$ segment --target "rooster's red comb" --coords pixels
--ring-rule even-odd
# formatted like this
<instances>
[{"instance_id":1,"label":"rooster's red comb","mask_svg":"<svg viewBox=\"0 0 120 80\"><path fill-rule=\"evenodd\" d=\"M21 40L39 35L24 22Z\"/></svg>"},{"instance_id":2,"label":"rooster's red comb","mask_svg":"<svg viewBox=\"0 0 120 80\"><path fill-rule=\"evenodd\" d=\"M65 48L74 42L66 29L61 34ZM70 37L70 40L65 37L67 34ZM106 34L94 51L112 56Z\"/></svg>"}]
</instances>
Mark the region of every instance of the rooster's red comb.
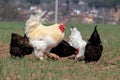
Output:
<instances>
[{"instance_id":1,"label":"rooster's red comb","mask_svg":"<svg viewBox=\"0 0 120 80\"><path fill-rule=\"evenodd\" d=\"M64 22L61 23L62 26L66 26L66 23Z\"/></svg>"}]
</instances>

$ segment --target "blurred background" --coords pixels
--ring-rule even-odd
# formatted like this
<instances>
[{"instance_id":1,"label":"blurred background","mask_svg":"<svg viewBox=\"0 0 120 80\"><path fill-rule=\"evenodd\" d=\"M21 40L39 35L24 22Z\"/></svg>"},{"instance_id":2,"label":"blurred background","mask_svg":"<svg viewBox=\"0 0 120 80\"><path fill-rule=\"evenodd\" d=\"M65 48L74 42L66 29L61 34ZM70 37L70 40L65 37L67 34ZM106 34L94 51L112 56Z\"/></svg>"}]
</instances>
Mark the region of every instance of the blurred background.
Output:
<instances>
[{"instance_id":1,"label":"blurred background","mask_svg":"<svg viewBox=\"0 0 120 80\"><path fill-rule=\"evenodd\" d=\"M64 20L69 22L78 23L86 23L93 24L91 23L104 24L120 24L120 0L58 0L58 22L64 21ZM55 4L56 0L0 0L0 21L26 21L29 17L32 14L36 12L41 12L47 10L47 12L45 16L48 20L50 23L54 23L55 19Z\"/></svg>"}]
</instances>

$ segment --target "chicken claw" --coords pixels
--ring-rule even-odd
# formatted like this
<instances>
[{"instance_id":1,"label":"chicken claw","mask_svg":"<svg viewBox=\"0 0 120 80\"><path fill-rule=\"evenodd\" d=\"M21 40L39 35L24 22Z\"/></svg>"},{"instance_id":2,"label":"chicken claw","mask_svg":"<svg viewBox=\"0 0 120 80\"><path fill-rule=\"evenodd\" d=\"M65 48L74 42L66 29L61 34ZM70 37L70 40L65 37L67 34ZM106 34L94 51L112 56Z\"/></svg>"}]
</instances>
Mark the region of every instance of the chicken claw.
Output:
<instances>
[{"instance_id":1,"label":"chicken claw","mask_svg":"<svg viewBox=\"0 0 120 80\"><path fill-rule=\"evenodd\" d=\"M59 56L53 53L49 53L48 55L47 53L47 56L55 60L59 60L61 58Z\"/></svg>"}]
</instances>

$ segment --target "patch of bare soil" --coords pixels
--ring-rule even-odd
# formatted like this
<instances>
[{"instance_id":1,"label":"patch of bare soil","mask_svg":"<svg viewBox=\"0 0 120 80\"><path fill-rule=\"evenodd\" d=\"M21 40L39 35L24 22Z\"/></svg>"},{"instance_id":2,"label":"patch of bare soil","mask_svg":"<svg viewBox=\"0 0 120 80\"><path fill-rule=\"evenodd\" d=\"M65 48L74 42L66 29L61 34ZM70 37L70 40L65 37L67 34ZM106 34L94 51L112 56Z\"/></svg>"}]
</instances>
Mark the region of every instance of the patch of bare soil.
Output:
<instances>
[{"instance_id":1,"label":"patch of bare soil","mask_svg":"<svg viewBox=\"0 0 120 80\"><path fill-rule=\"evenodd\" d=\"M4 58L10 56L9 51L9 43L6 43L4 44L0 42L0 58Z\"/></svg>"},{"instance_id":2,"label":"patch of bare soil","mask_svg":"<svg viewBox=\"0 0 120 80\"><path fill-rule=\"evenodd\" d=\"M118 56L117 56L108 61L108 63L112 64L116 63L114 62L120 60L120 55Z\"/></svg>"}]
</instances>

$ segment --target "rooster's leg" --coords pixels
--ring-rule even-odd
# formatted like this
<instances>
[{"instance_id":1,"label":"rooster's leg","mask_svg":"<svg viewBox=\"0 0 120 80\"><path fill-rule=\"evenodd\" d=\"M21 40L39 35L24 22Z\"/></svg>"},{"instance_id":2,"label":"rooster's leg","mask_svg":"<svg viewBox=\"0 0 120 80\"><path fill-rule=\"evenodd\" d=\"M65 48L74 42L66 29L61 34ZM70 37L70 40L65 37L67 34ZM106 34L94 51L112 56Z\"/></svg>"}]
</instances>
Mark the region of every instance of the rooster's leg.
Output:
<instances>
[{"instance_id":1,"label":"rooster's leg","mask_svg":"<svg viewBox=\"0 0 120 80\"><path fill-rule=\"evenodd\" d=\"M46 53L47 56L53 59L58 60L60 57L57 55L53 53Z\"/></svg>"},{"instance_id":2,"label":"rooster's leg","mask_svg":"<svg viewBox=\"0 0 120 80\"><path fill-rule=\"evenodd\" d=\"M35 51L35 55L39 60L43 60L44 59L43 52L39 50L35 50L34 53Z\"/></svg>"}]
</instances>

